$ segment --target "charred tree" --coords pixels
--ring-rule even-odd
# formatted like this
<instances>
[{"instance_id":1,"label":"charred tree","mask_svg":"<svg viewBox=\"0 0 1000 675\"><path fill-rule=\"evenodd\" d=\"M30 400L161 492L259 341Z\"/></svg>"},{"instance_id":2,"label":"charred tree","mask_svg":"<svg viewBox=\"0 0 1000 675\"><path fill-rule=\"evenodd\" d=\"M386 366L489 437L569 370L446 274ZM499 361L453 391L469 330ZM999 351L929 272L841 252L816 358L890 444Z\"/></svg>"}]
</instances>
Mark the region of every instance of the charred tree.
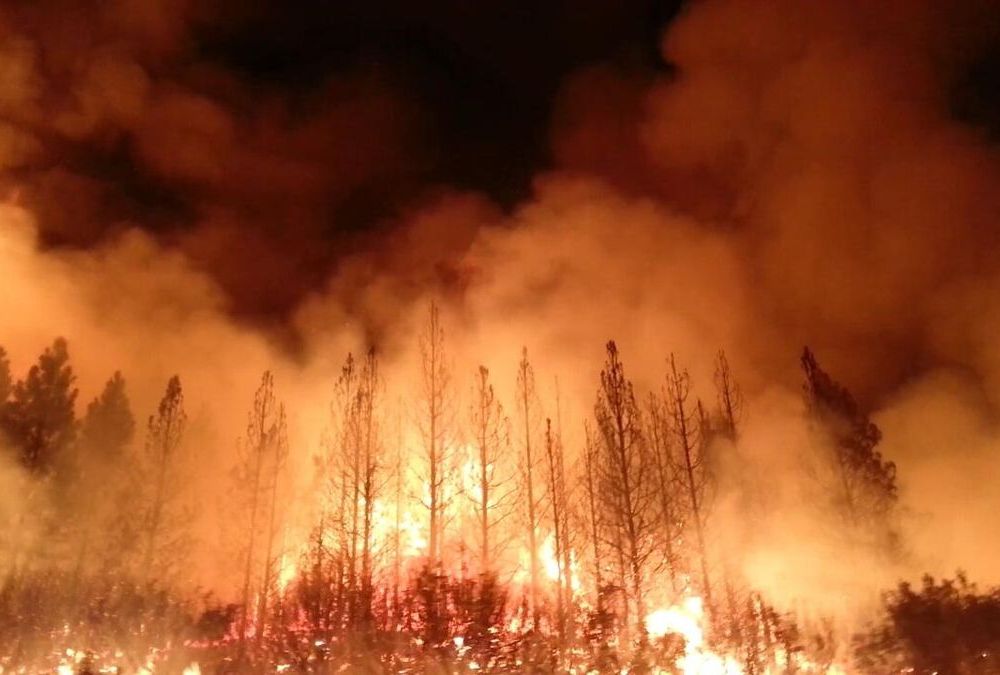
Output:
<instances>
[{"instance_id":1,"label":"charred tree","mask_svg":"<svg viewBox=\"0 0 1000 675\"><path fill-rule=\"evenodd\" d=\"M248 416L246 434L240 446L240 460L236 470L237 491L242 497L245 521L242 546L243 566L240 619L238 629L240 662L246 658L246 648L251 626L252 604L257 603L254 632L259 642L266 631L267 596L273 584L273 550L276 532L277 495L279 476L287 454L287 443L284 408L275 399L273 375L268 371L263 374Z\"/></svg>"},{"instance_id":2,"label":"charred tree","mask_svg":"<svg viewBox=\"0 0 1000 675\"><path fill-rule=\"evenodd\" d=\"M546 418L544 441L547 475L547 491L549 499L549 512L551 516L554 554L557 568L556 583L557 624L559 635L560 647L565 645L567 630L568 616L572 601L572 589L569 564L570 556L568 505L568 497L565 480L564 457L562 442L558 432L554 431L551 419Z\"/></svg>"},{"instance_id":3,"label":"charred tree","mask_svg":"<svg viewBox=\"0 0 1000 675\"><path fill-rule=\"evenodd\" d=\"M510 515L512 508L511 500L514 495L512 481L509 471L509 422L489 380L489 370L484 366L480 366L477 373L470 413L470 420L475 446L475 460L472 465L476 474L471 477L472 488L469 495L474 513L478 535L479 571L484 577L496 573L496 557L503 542L499 538L497 532L500 525Z\"/></svg>"},{"instance_id":4,"label":"charred tree","mask_svg":"<svg viewBox=\"0 0 1000 675\"><path fill-rule=\"evenodd\" d=\"M674 355L671 354L669 362L670 367L664 394L670 417L674 445L676 449L675 462L683 487L691 523L694 531L701 578L702 592L710 614L714 612L709 571L709 559L705 532L708 513L707 502L711 479L707 468L706 451L706 440L707 422L700 401L692 405L690 401L691 386L690 377L686 370L678 371Z\"/></svg>"},{"instance_id":5,"label":"charred tree","mask_svg":"<svg viewBox=\"0 0 1000 675\"><path fill-rule=\"evenodd\" d=\"M537 627L540 619L540 604L539 595L541 576L538 535L542 517L542 492L536 485L541 460L536 443L539 421L539 408L535 386L534 370L528 358L527 348L522 348L522 356L519 362L516 381L517 410L520 418L519 425L521 450L519 462L524 499L523 504L525 523L527 530L527 544L529 555L529 597L533 626Z\"/></svg>"},{"instance_id":6,"label":"charred tree","mask_svg":"<svg viewBox=\"0 0 1000 675\"><path fill-rule=\"evenodd\" d=\"M184 503L183 459L181 455L187 422L180 379L175 375L169 381L156 413L148 419L144 454L140 463L140 498L143 504L140 526L143 540L142 569L148 584L157 579L163 580L171 575L176 564L182 543L186 538L183 531L191 517Z\"/></svg>"},{"instance_id":7,"label":"charred tree","mask_svg":"<svg viewBox=\"0 0 1000 675\"><path fill-rule=\"evenodd\" d=\"M659 538L662 543L664 560L670 579L673 592L679 593L681 585L678 577L681 563L679 549L685 523L684 511L681 507L680 491L682 484L677 474L672 457L671 417L665 400L651 393L647 407L648 423L649 454L655 471L656 489L660 527Z\"/></svg>"},{"instance_id":8,"label":"charred tree","mask_svg":"<svg viewBox=\"0 0 1000 675\"><path fill-rule=\"evenodd\" d=\"M641 648L645 645L644 607L643 588L645 573L653 551L652 542L656 524L656 501L654 476L643 432L641 414L636 402L632 384L627 378L615 342L607 343L607 358L601 374L601 383L595 408L595 416L601 446L601 469L600 494L602 507L612 531L610 541L628 584L625 594L626 624L629 604L633 607Z\"/></svg>"},{"instance_id":9,"label":"charred tree","mask_svg":"<svg viewBox=\"0 0 1000 675\"><path fill-rule=\"evenodd\" d=\"M451 500L445 489L450 472L454 451L450 437L453 411L450 390L451 374L445 350L445 336L437 303L431 303L426 327L420 339L421 371L421 406L418 424L423 438L425 455L426 487L423 504L428 513L428 559L432 569L441 568L443 541L446 512Z\"/></svg>"},{"instance_id":10,"label":"charred tree","mask_svg":"<svg viewBox=\"0 0 1000 675\"><path fill-rule=\"evenodd\" d=\"M721 349L717 354L715 364L714 379L716 390L718 415L721 421L720 432L729 440L735 443L738 437L738 425L742 417L744 400L741 389L736 381L726 355Z\"/></svg>"},{"instance_id":11,"label":"charred tree","mask_svg":"<svg viewBox=\"0 0 1000 675\"><path fill-rule=\"evenodd\" d=\"M361 370L360 384L354 409L357 444L355 455L357 460L353 469L355 503L352 508L356 516L356 524L353 536L356 542L355 553L360 549L360 574L354 618L365 627L370 627L372 617L373 575L373 562L375 554L373 539L375 501L381 492L382 484L383 443L380 410L382 386L378 360L374 349L369 349Z\"/></svg>"}]
</instances>

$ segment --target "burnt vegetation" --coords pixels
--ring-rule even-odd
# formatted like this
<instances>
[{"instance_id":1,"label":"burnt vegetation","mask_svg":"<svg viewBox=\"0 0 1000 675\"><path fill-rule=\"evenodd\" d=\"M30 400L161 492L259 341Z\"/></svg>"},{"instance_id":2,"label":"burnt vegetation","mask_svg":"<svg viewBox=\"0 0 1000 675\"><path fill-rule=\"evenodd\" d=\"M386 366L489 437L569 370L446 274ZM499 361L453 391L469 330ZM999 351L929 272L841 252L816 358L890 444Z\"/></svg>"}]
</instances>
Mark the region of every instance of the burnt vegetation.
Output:
<instances>
[{"instance_id":1,"label":"burnt vegetation","mask_svg":"<svg viewBox=\"0 0 1000 675\"><path fill-rule=\"evenodd\" d=\"M178 376L171 379L139 434L124 375L115 373L77 419L77 388L67 343L57 339L21 379L13 377L6 353L0 350L0 418L4 471L18 480L23 503L0 511L0 671L121 672L412 672L729 672L762 673L823 672L834 663L872 673L998 673L1000 590L981 590L964 578L900 586L884 596L883 614L839 652L850 636L834 635L832 625L777 611L740 571L740 536L718 530L716 508L724 493L749 515L768 506L757 482L719 470L740 455L744 398L724 353L717 355L711 400L698 399L692 377L671 354L659 389L637 392L617 345L608 341L603 366L595 368L593 409L576 434L567 435L558 388L542 386L526 349L509 370L514 397L505 402L494 387L497 370L454 371L441 315L433 306L420 339L419 386L409 401L392 399L377 352L347 356L331 391L324 433L313 448L292 448L279 381L267 371L247 397L247 421L234 451L224 506L215 507L191 488L200 450L190 440L186 392ZM824 507L853 546L898 558L896 467L877 451L881 433L856 400L804 351L804 412L815 443L804 451ZM185 570L202 541L196 523L202 508L226 509L228 529L216 543L228 550L230 588L216 596L190 587ZM289 467L293 457L309 457L310 486L294 488ZM468 391L468 405L459 406L461 385ZM307 512L305 528L290 517Z\"/></svg>"}]
</instances>

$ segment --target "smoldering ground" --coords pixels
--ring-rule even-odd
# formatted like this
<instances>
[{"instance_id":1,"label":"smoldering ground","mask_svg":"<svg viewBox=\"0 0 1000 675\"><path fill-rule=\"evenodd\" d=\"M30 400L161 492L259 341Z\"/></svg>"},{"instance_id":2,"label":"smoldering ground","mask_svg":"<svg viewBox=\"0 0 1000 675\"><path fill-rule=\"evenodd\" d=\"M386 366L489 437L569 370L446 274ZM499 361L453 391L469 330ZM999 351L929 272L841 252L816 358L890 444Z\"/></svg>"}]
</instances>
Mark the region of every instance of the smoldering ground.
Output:
<instances>
[{"instance_id":1,"label":"smoldering ground","mask_svg":"<svg viewBox=\"0 0 1000 675\"><path fill-rule=\"evenodd\" d=\"M19 4L5 10L2 23L9 36L0 52L0 160L9 196L1 224L3 343L20 374L55 334L68 338L84 402L115 369L124 371L139 419L152 410L168 376L181 374L192 413L193 444L210 469L197 474L207 487L227 474L260 371L272 368L289 409L299 483L304 484L323 427L329 391L344 353L376 342L385 356L394 397L413 400L417 365L416 337L431 297L443 303L459 389L482 361L493 370L506 397L521 346L526 345L552 389L558 376L565 428L578 429L592 407L603 342L618 339L629 373L644 392L661 386L666 357L674 352L692 371L699 395L710 400L714 351L725 348L747 398L742 452L775 492L780 518L759 525L743 559L750 577L788 603L809 595L829 609L846 595L864 600L895 577L965 568L987 583L998 579L1000 552L988 544L996 498L982 478L996 461L1000 358L993 340L998 313L998 154L981 118L956 112L956 90L995 44L998 13L986 3L753 2L709 0L690 4L663 31L660 69L626 59L583 65L565 79L552 105L549 160L535 172L529 196L512 203L420 171L429 152L420 138L429 114L388 69L351 67L296 95L255 84L191 51L203 10L180 3L116 2L111 9L56 3L42 10ZM806 343L872 412L885 431L884 452L898 464L907 544L906 560L859 583L821 516L801 504L810 484L799 458L807 453L796 356ZM359 200L386 195L391 208L368 230L330 235L328 230ZM721 509L719 531L748 529L739 516ZM217 552L206 551L198 577L212 579ZM223 526L208 508L199 527L208 535Z\"/></svg>"}]
</instances>

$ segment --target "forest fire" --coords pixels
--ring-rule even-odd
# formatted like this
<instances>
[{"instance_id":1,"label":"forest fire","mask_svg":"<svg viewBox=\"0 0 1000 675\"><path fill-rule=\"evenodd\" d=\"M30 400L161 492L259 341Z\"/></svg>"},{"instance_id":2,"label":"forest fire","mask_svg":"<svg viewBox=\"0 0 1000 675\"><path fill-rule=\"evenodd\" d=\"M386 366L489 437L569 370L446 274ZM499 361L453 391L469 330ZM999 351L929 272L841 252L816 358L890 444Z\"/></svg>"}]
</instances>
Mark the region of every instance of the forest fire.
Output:
<instances>
[{"instance_id":1,"label":"forest fire","mask_svg":"<svg viewBox=\"0 0 1000 675\"><path fill-rule=\"evenodd\" d=\"M139 536L120 540L115 577L81 559L76 570L38 569L48 584L77 593L80 583L101 583L99 595L63 610L65 625L41 628L48 616L35 616L37 651L10 655L4 671L31 672L52 653L58 672L118 672L123 666L144 673L179 667L262 672L344 667L399 671L432 669L494 671L551 668L567 672L636 671L698 673L840 672L829 654L811 654L790 617L771 609L711 544L710 491L725 489L717 455L736 442L743 398L723 352L716 360L717 410L690 398L690 377L670 358L667 384L643 406L628 380L615 342L608 342L593 415L579 457L568 457L561 420L543 419L534 368L525 349L517 368L514 421L507 417L485 367L479 367L468 416L470 443L455 442L445 335L438 307L432 304L420 344L423 397L416 409L415 431L389 424L400 415L384 408L385 386L374 350L360 360L348 355L335 384L329 412L304 511L291 511L287 414L270 372L265 372L255 393L232 477L232 497L244 535L234 543L233 604L207 603L195 623L192 607L166 579L151 577L151 571L181 569L187 556L193 522L177 472L188 423L181 381L171 377L138 454L126 450L132 422L122 376L116 375L90 407L80 429L80 439L118 440L116 462L132 464L120 486L97 494L132 505L133 520L111 510L101 528L125 527ZM803 360L810 402L818 424L854 417L848 431L817 425L817 433L843 433L838 444L853 453L872 451L851 397L828 378L807 350ZM877 534L890 526L892 466L872 452L861 468L837 463L852 491L851 507L868 509L864 531ZM51 399L69 395L73 378L65 343L59 340L13 390L8 415L35 390ZM406 464L388 438L413 438ZM40 446L23 461L43 463L49 448ZM27 583L27 568L13 568L10 584ZM86 649L62 646L77 639L90 643ZM69 518L60 527L84 527Z\"/></svg>"},{"instance_id":2,"label":"forest fire","mask_svg":"<svg viewBox=\"0 0 1000 675\"><path fill-rule=\"evenodd\" d=\"M879 2L860 0L667 0L512 3L319 2L143 0L0 2L0 525L0 675L168 675L529 673L539 675L985 675L1000 673L1000 540L995 535L1000 427L1000 97L1000 7L990 0Z\"/></svg>"}]
</instances>

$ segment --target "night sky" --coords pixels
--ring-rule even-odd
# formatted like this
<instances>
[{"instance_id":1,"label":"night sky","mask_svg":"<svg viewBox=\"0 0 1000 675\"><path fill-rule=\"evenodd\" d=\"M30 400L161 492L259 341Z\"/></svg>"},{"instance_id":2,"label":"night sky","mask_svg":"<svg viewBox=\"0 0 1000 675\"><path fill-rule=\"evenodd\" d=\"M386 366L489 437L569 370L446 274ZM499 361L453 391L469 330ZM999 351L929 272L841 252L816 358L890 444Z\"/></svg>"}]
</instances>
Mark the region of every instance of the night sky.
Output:
<instances>
[{"instance_id":1,"label":"night sky","mask_svg":"<svg viewBox=\"0 0 1000 675\"><path fill-rule=\"evenodd\" d=\"M581 171L608 181L630 195L651 195L700 219L738 224L742 186L733 186L711 157L681 168L659 160L641 137L651 89L684 74L664 51L664 37L685 10L680 2L594 0L534 3L482 2L213 2L118 0L109 3L50 0L6 3L0 11L0 26L9 30L8 98L0 112L10 138L3 180L35 214L45 246L90 248L135 227L182 251L219 282L235 315L280 322L334 273L345 256L380 248L389 234L447 194L477 194L508 214L531 197L536 179L553 170ZM941 84L951 116L990 138L1000 127L1000 48L989 3L971 3L954 12L947 3L921 3L919 22L939 34L925 50L944 65ZM894 13L853 23L859 45L869 30L891 34ZM777 38L744 44L748 58ZM795 40L795 28L781 38Z\"/></svg>"}]
</instances>

